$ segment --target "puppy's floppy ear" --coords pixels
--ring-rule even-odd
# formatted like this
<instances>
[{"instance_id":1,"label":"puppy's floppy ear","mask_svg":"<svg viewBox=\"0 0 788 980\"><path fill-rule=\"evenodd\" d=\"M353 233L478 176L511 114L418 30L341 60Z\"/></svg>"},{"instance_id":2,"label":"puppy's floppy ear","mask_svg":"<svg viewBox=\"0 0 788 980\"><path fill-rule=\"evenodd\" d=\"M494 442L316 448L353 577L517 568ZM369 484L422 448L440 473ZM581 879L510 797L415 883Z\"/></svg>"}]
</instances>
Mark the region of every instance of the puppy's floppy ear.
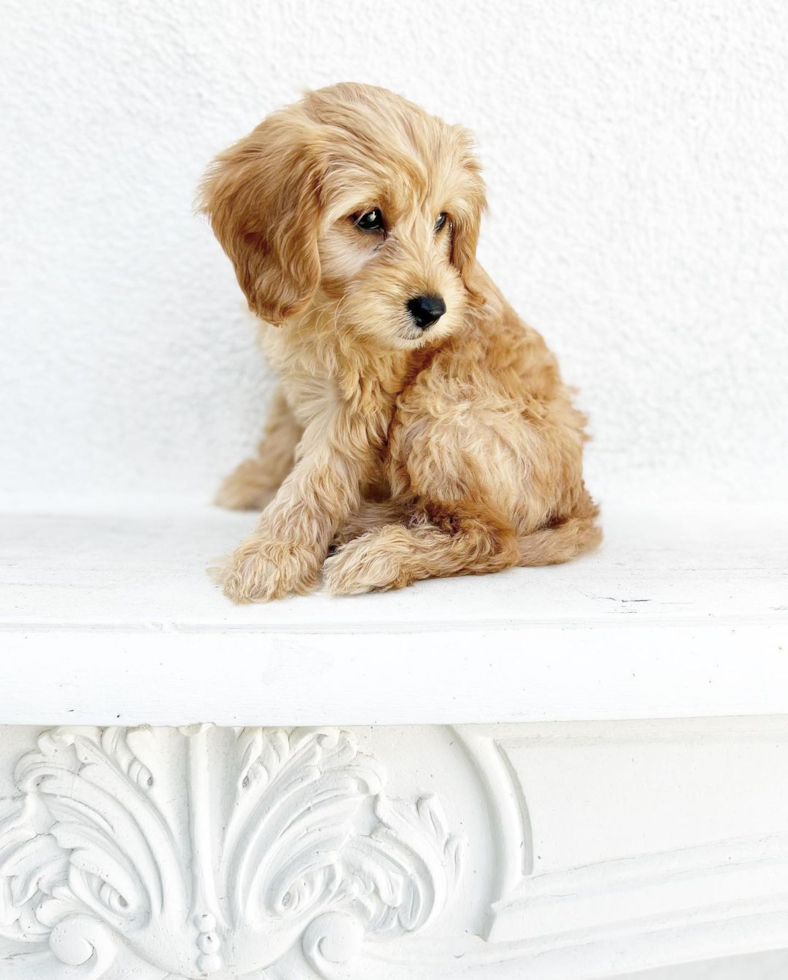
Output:
<instances>
[{"instance_id":1,"label":"puppy's floppy ear","mask_svg":"<svg viewBox=\"0 0 788 980\"><path fill-rule=\"evenodd\" d=\"M452 231L451 262L459 271L466 289L474 299L481 299L475 276L476 266L476 249L478 241L481 209L477 212L462 211L452 217Z\"/></svg>"},{"instance_id":2,"label":"puppy's floppy ear","mask_svg":"<svg viewBox=\"0 0 788 980\"><path fill-rule=\"evenodd\" d=\"M207 173L201 188L201 211L209 215L215 235L234 264L238 280L252 311L268 322L278 324L305 308L318 286L321 274L317 239L320 214L321 146L318 127L296 116L291 108L270 116L249 135L218 156Z\"/></svg>"},{"instance_id":3,"label":"puppy's floppy ear","mask_svg":"<svg viewBox=\"0 0 788 980\"><path fill-rule=\"evenodd\" d=\"M476 251L480 228L481 216L486 207L486 198L484 182L481 176L481 168L473 153L474 141L473 137L467 130L455 128L458 142L462 152L461 165L465 175L465 181L462 191L451 216L452 224L451 261L460 273L465 286L472 298L483 304L484 299L476 274Z\"/></svg>"}]
</instances>

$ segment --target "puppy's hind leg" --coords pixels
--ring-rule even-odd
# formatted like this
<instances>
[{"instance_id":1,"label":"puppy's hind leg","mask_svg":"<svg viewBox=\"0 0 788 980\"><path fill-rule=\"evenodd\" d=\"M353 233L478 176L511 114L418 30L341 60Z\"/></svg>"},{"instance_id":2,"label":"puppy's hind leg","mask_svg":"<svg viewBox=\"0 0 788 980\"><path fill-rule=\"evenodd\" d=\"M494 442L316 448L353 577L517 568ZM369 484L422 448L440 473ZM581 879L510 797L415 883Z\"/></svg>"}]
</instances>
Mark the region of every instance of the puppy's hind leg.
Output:
<instances>
[{"instance_id":1,"label":"puppy's hind leg","mask_svg":"<svg viewBox=\"0 0 788 980\"><path fill-rule=\"evenodd\" d=\"M338 531L334 538L333 546L338 547L346 544L356 538L390 524L404 521L406 514L403 508L398 504L392 501L376 501L364 500L357 511L352 515Z\"/></svg>"},{"instance_id":2,"label":"puppy's hind leg","mask_svg":"<svg viewBox=\"0 0 788 980\"><path fill-rule=\"evenodd\" d=\"M379 590L397 589L426 578L495 572L517 565L522 557L517 532L507 521L491 509L479 504L467 505L458 503L449 505L429 505L407 524L388 524L352 540L324 563L324 580L326 589L336 595L347 595Z\"/></svg>"},{"instance_id":3,"label":"puppy's hind leg","mask_svg":"<svg viewBox=\"0 0 788 980\"><path fill-rule=\"evenodd\" d=\"M302 430L295 420L281 389L277 387L263 437L257 448L255 456L242 462L224 481L215 498L216 505L230 509L245 510L261 510L265 508L293 467L296 447L301 438Z\"/></svg>"}]
</instances>

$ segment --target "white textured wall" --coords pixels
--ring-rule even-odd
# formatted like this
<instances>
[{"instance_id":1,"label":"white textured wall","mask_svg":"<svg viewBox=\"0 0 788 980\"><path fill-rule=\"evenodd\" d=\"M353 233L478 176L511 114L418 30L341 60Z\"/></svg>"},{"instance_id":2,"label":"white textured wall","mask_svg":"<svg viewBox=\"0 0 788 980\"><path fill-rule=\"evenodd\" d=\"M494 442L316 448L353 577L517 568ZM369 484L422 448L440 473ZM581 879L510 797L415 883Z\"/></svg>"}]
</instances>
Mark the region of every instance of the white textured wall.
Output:
<instances>
[{"instance_id":1,"label":"white textured wall","mask_svg":"<svg viewBox=\"0 0 788 980\"><path fill-rule=\"evenodd\" d=\"M297 2L114 0L3 0L0 44L2 360L0 364L0 491L21 494L185 493L205 497L252 442L263 417L267 382L239 309L239 295L229 264L191 208L195 184L211 156L304 88L349 79L386 84L452 121L462 121L478 133L492 202L481 245L482 258L522 314L547 336L593 417L590 478L604 496L697 480L719 495L785 496L788 483L788 7L782 0L432 0Z\"/></svg>"}]
</instances>

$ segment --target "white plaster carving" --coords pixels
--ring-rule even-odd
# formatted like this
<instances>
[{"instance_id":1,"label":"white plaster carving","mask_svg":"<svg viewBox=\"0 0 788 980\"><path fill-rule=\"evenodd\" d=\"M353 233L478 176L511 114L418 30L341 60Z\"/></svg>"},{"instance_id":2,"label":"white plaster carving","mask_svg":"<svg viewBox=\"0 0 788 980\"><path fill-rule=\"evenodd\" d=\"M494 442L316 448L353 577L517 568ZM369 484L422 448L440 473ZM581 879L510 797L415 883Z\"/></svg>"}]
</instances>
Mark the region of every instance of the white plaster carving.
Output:
<instances>
[{"instance_id":1,"label":"white plaster carving","mask_svg":"<svg viewBox=\"0 0 788 980\"><path fill-rule=\"evenodd\" d=\"M9 726L0 731L0 834L0 980L523 980L610 980L625 973L788 948L788 790L783 776L788 730L784 719L709 719L378 730L216 728L56 729L39 736ZM470 842L466 860L462 841L450 834L435 798L416 800L410 788L426 783L435 789ZM748 959L739 978L759 976Z\"/></svg>"},{"instance_id":2,"label":"white plaster carving","mask_svg":"<svg viewBox=\"0 0 788 980\"><path fill-rule=\"evenodd\" d=\"M438 800L393 801L384 794L386 775L375 760L359 752L353 735L339 730L223 729L197 725L189 729L54 729L39 736L37 749L20 758L13 778L19 794L0 803L0 975L13 962L13 980L119 980L131 975L142 980L261 980L292 964L290 975L332 977L368 943L382 943L423 929L436 919L453 895L461 876L463 840L450 834Z\"/></svg>"}]
</instances>

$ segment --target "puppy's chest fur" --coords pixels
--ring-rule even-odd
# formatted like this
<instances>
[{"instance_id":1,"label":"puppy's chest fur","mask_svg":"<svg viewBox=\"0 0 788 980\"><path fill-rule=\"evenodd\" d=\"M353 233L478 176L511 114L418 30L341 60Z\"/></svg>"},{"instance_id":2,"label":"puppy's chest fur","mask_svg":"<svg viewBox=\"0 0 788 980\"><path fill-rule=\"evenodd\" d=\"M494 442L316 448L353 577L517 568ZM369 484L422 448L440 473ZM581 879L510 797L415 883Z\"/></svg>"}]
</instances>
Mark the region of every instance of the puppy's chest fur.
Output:
<instances>
[{"instance_id":1,"label":"puppy's chest fur","mask_svg":"<svg viewBox=\"0 0 788 980\"><path fill-rule=\"evenodd\" d=\"M355 448L365 443L373 450L364 484L375 489L374 496L406 499L426 493L446 501L459 498L498 499L515 522L537 523L560 502L564 486L578 482L560 471L564 457L574 460L582 443L583 416L572 407L552 357L541 337L510 312L495 322L467 323L456 333L437 344L410 351L387 351L348 343L341 333L316 330L314 321L291 322L282 328L264 327L262 341L271 364L279 374L289 406L302 427L344 408L344 435ZM543 483L539 513L523 515L522 485L526 478L534 485ZM544 431L559 426L558 464L544 450Z\"/></svg>"},{"instance_id":2,"label":"puppy's chest fur","mask_svg":"<svg viewBox=\"0 0 788 980\"><path fill-rule=\"evenodd\" d=\"M261 344L271 365L278 374L290 408L300 425L304 427L316 418L344 403L353 414L365 419L384 439L395 413L398 399L435 355L437 349L425 349L413 351L382 351L356 347L343 342L341 336L328 336L308 325L298 323L279 328L264 325L261 330Z\"/></svg>"}]
</instances>

